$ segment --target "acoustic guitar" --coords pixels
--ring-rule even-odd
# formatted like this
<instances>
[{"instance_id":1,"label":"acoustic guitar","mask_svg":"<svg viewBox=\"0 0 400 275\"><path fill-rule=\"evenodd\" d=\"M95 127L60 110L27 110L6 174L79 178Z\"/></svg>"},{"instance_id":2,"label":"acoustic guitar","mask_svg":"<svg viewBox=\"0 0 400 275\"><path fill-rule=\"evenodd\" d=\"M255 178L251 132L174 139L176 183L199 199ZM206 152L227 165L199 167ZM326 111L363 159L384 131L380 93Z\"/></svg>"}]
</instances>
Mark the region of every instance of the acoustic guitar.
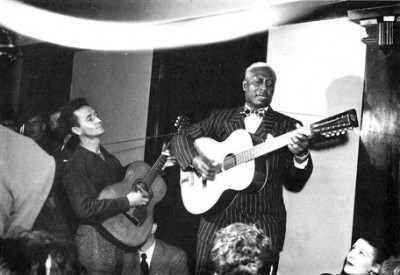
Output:
<instances>
[{"instance_id":1,"label":"acoustic guitar","mask_svg":"<svg viewBox=\"0 0 400 275\"><path fill-rule=\"evenodd\" d=\"M209 181L205 180L193 170L185 171L181 171L181 180L180 180L182 200L187 211L193 214L210 214L219 212L228 207L239 192L256 192L260 190L264 187L267 178L266 163L265 159L260 157L279 149L289 144L295 133L301 133L309 137L317 135L331 136L343 134L352 129L358 126L356 111L352 109L300 128L295 130L274 138L270 137L258 144L254 145L255 137L242 128L231 133L229 137L223 142L219 142L207 137L199 138L194 141L195 146L198 152L212 161L212 162L221 164L221 170L217 174L214 181Z\"/></svg>"},{"instance_id":2,"label":"acoustic guitar","mask_svg":"<svg viewBox=\"0 0 400 275\"><path fill-rule=\"evenodd\" d=\"M102 222L97 228L112 242L123 247L137 247L144 243L152 227L154 210L156 204L162 200L166 192L166 185L160 174L165 163L169 155L165 153L169 146L170 141L165 147L155 163L152 167L142 161L136 161L130 164L123 181L111 185L102 190L97 199L113 199L125 196L133 190L142 192L144 195L149 196L149 201L147 205L143 206L130 208L129 211L116 215ZM175 126L178 133L187 126L188 120L186 116L179 116L175 122Z\"/></svg>"}]
</instances>

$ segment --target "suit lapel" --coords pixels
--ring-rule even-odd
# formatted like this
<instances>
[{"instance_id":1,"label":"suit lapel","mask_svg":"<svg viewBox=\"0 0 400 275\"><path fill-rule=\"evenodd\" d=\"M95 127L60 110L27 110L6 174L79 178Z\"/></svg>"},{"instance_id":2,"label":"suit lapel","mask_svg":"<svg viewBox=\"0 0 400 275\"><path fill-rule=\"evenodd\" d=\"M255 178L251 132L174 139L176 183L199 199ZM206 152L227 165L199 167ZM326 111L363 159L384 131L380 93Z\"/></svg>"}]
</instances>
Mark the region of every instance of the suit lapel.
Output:
<instances>
[{"instance_id":1,"label":"suit lapel","mask_svg":"<svg viewBox=\"0 0 400 275\"><path fill-rule=\"evenodd\" d=\"M156 240L156 243L152 257L152 259L150 267L150 275L157 274L163 274L162 269L163 264L163 260L165 257L165 253L164 248L161 241L160 240Z\"/></svg>"},{"instance_id":2,"label":"suit lapel","mask_svg":"<svg viewBox=\"0 0 400 275\"><path fill-rule=\"evenodd\" d=\"M240 112L241 111L243 107L238 107L235 109L233 109L233 111L229 119L224 122L224 126L228 133L232 133L234 130L241 129L245 129L245 126L243 116Z\"/></svg>"},{"instance_id":3,"label":"suit lapel","mask_svg":"<svg viewBox=\"0 0 400 275\"><path fill-rule=\"evenodd\" d=\"M122 274L124 275L137 274L142 274L140 266L140 258L138 250L133 252L124 254L124 262Z\"/></svg>"}]
</instances>

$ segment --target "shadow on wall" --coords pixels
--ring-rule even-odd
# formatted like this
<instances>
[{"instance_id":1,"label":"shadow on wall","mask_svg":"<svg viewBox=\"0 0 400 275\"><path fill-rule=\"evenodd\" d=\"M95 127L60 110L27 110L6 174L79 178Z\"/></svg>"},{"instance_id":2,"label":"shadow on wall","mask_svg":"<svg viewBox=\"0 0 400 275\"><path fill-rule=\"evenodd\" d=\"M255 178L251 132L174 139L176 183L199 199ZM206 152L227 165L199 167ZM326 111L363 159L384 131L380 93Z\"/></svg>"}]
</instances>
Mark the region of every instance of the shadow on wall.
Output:
<instances>
[{"instance_id":1,"label":"shadow on wall","mask_svg":"<svg viewBox=\"0 0 400 275\"><path fill-rule=\"evenodd\" d=\"M369 235L373 235L377 241L388 249L388 254L398 250L398 235L395 228L399 228L399 223L398 190L393 190L396 185L388 172L391 168L387 167L385 171L375 163L365 142L361 136L359 145L354 210L352 243L362 236ZM334 80L326 90L327 110L327 115L330 116L362 105L359 98L355 93L359 91L363 91L364 84L363 79L357 76L345 76L345 77ZM312 140L311 145L314 150L320 150L336 146L342 146L346 144L349 138L348 133L328 138L322 137ZM363 114L376 112L376 108L369 106L368 100L363 99ZM357 113L359 125L359 129L361 129L361 123L362 113ZM379 135L383 133L375 133L375 135ZM372 133L367 133L367 137ZM370 115L379 115L375 113ZM379 139L374 142L380 142Z\"/></svg>"},{"instance_id":2,"label":"shadow on wall","mask_svg":"<svg viewBox=\"0 0 400 275\"><path fill-rule=\"evenodd\" d=\"M358 91L362 91L363 85L363 78L356 76L347 76L334 80L328 87L325 94L327 103L327 117L352 109L357 109L358 106L360 106ZM317 136L310 141L310 147L314 150L322 150L338 146L344 146L348 141L348 133L340 134L342 135L328 137L322 136ZM358 112L358 122L360 125L360 115Z\"/></svg>"}]
</instances>

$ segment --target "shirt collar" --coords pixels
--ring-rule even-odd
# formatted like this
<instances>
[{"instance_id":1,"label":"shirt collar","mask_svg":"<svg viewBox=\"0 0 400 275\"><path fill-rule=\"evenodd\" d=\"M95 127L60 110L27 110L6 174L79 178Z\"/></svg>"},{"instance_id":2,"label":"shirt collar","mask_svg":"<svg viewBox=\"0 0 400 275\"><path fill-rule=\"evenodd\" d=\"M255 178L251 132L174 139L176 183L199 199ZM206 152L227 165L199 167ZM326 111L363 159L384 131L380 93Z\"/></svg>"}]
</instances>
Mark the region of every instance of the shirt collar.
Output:
<instances>
[{"instance_id":1,"label":"shirt collar","mask_svg":"<svg viewBox=\"0 0 400 275\"><path fill-rule=\"evenodd\" d=\"M153 243L147 251L141 251L139 248L139 259L141 259L141 254L146 253L147 258L146 259L147 262L150 268L150 266L151 262L155 247L156 243L156 241L155 239Z\"/></svg>"},{"instance_id":2,"label":"shirt collar","mask_svg":"<svg viewBox=\"0 0 400 275\"><path fill-rule=\"evenodd\" d=\"M247 104L249 103L245 103L245 105L244 106L250 109L253 109ZM266 111L267 111L269 107L268 106L264 108L265 110ZM259 109L261 109L260 107Z\"/></svg>"}]
</instances>

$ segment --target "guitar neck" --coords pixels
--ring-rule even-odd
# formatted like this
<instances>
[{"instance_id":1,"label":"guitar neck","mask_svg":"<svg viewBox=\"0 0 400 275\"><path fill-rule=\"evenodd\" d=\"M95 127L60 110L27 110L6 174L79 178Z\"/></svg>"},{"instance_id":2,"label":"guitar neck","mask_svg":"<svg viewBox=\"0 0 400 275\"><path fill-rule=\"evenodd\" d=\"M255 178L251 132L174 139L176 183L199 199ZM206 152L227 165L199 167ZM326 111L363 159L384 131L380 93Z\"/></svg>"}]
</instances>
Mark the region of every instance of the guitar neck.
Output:
<instances>
[{"instance_id":1,"label":"guitar neck","mask_svg":"<svg viewBox=\"0 0 400 275\"><path fill-rule=\"evenodd\" d=\"M274 138L270 138L266 141L257 145L250 149L242 152L236 155L236 165L244 163L254 159L266 154L270 153L287 145L291 142L291 138L297 133L302 133L307 135L308 132L310 132L310 126L305 126L284 134L278 137Z\"/></svg>"},{"instance_id":2,"label":"guitar neck","mask_svg":"<svg viewBox=\"0 0 400 275\"><path fill-rule=\"evenodd\" d=\"M166 155L162 154L161 154L155 163L147 173L143 180L143 184L147 185L146 186L147 191L148 190L153 182L154 182L157 176L160 175L161 172L163 167L166 162L168 157Z\"/></svg>"}]
</instances>

